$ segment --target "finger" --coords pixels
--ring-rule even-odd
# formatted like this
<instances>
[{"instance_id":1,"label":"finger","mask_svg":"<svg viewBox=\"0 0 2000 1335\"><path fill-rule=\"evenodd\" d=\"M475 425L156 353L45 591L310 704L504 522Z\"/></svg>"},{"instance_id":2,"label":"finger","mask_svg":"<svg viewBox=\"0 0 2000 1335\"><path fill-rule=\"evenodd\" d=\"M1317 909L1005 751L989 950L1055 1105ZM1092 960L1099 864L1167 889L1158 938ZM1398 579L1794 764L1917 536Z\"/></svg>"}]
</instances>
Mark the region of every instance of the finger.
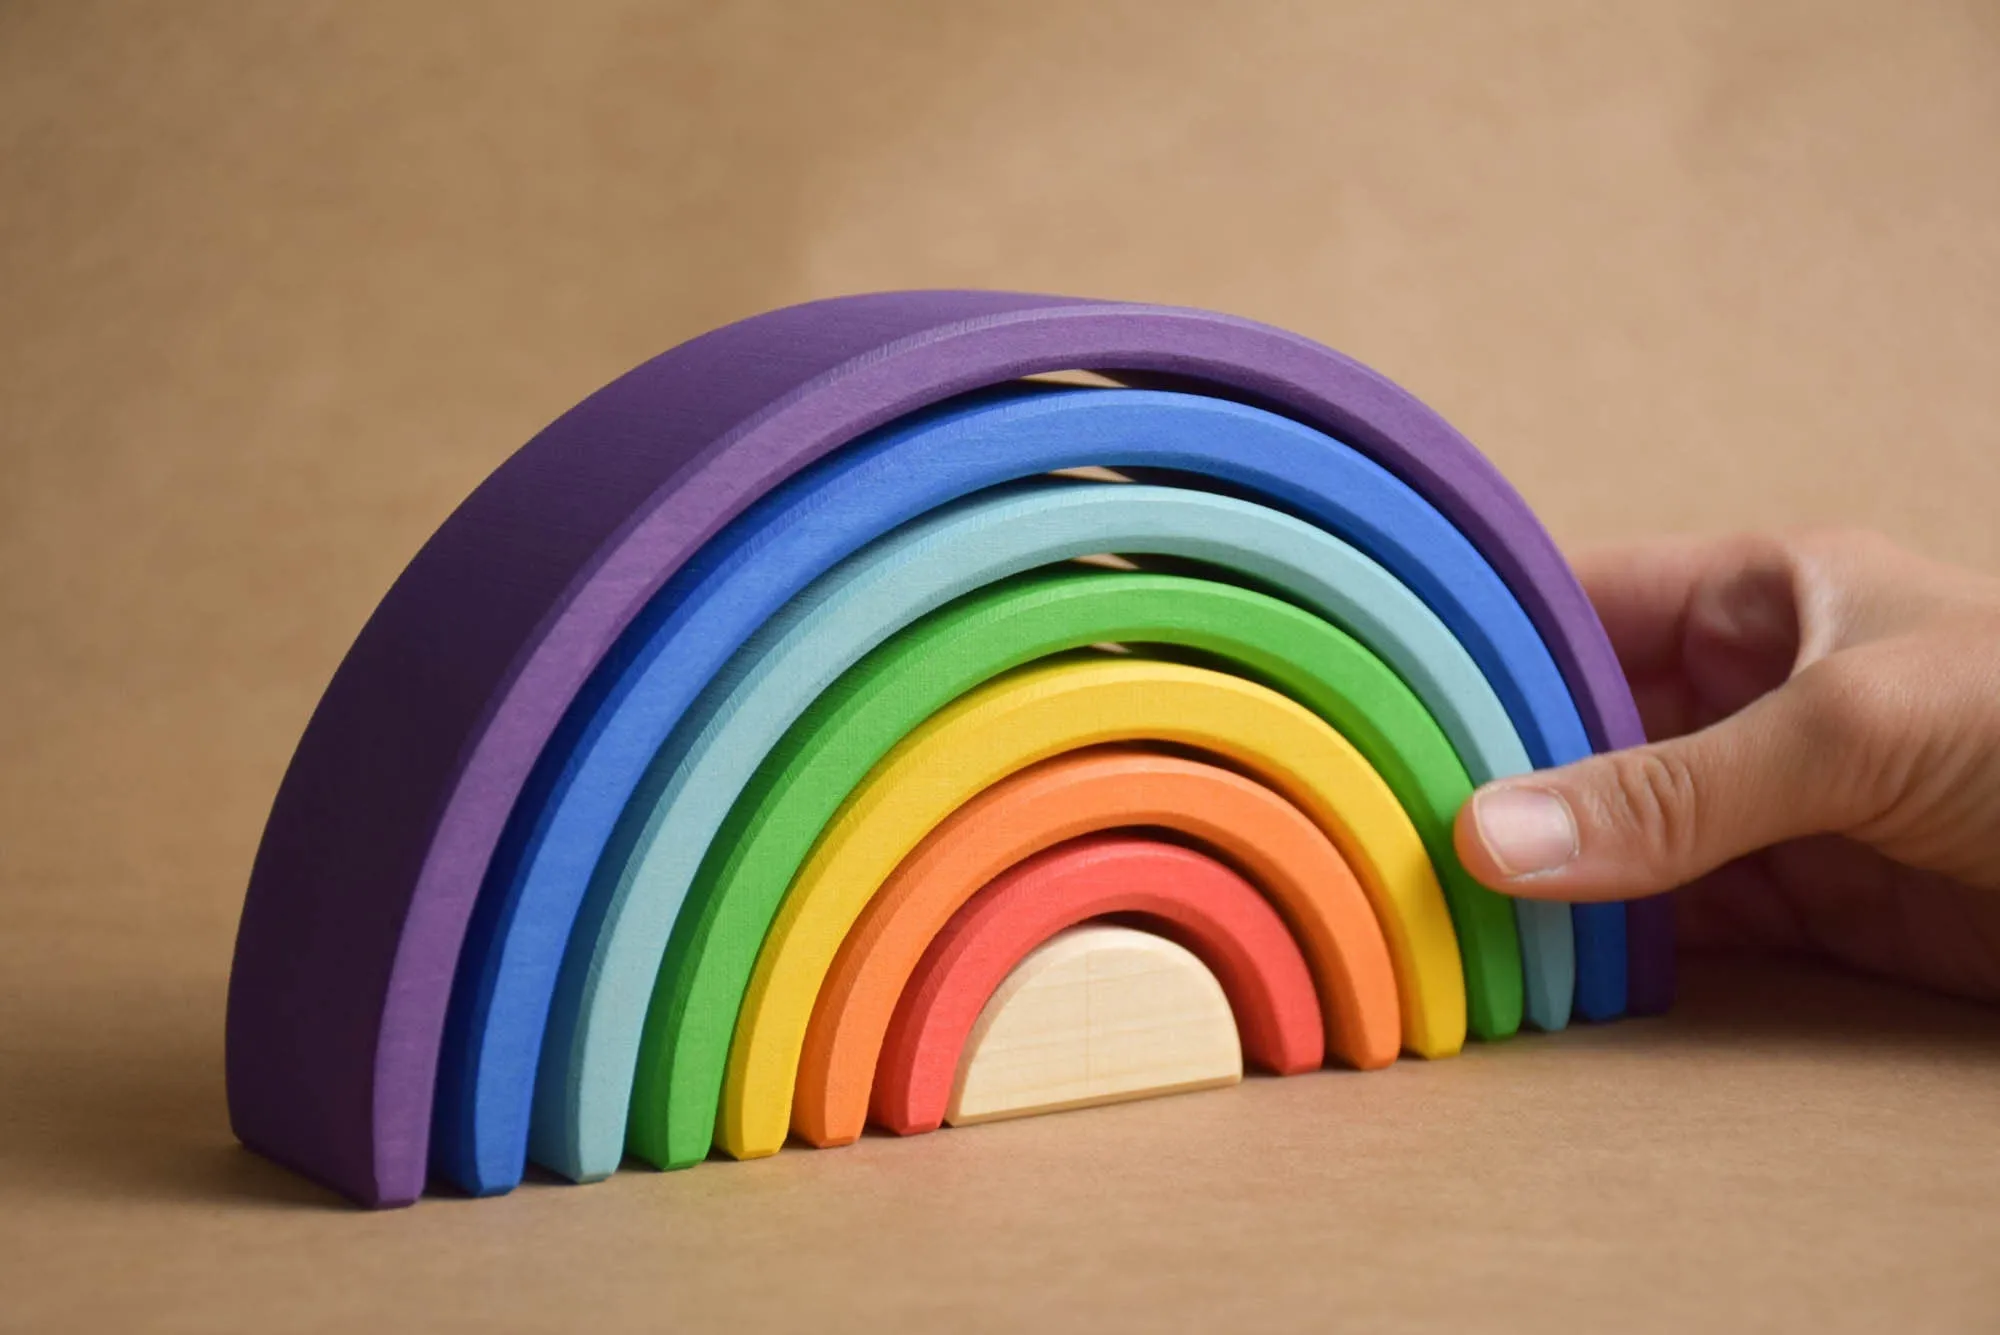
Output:
<instances>
[{"instance_id":1,"label":"finger","mask_svg":"<svg viewBox=\"0 0 2000 1335\"><path fill-rule=\"evenodd\" d=\"M1647 739L1658 740L1690 732L1713 721L1682 676L1655 673L1650 676L1631 678L1629 684Z\"/></svg>"},{"instance_id":2,"label":"finger","mask_svg":"<svg viewBox=\"0 0 2000 1335\"><path fill-rule=\"evenodd\" d=\"M1794 628L1794 589L1799 566L1786 542L1763 534L1665 539L1584 551L1573 564L1628 674L1640 675L1680 669L1691 637L1761 643L1784 638Z\"/></svg>"},{"instance_id":3,"label":"finger","mask_svg":"<svg viewBox=\"0 0 2000 1335\"><path fill-rule=\"evenodd\" d=\"M1811 949L1855 969L1985 1002L2000 1000L2000 897L1956 878L1909 867L1867 847L1838 839L1815 839L1782 846L1767 853L1774 885L1804 929Z\"/></svg>"},{"instance_id":4,"label":"finger","mask_svg":"<svg viewBox=\"0 0 2000 1335\"><path fill-rule=\"evenodd\" d=\"M1801 570L1791 549L1765 539L1749 539L1695 586L1686 614L1682 647L1682 675L1705 723L1730 715L1784 682L1799 662L1801 637Z\"/></svg>"},{"instance_id":5,"label":"finger","mask_svg":"<svg viewBox=\"0 0 2000 1335\"><path fill-rule=\"evenodd\" d=\"M1650 736L1675 735L1731 714L1788 678L1799 656L1799 562L1788 543L1759 534L1720 538L1683 539L1610 549L1579 558L1579 572L1639 698Z\"/></svg>"},{"instance_id":6,"label":"finger","mask_svg":"<svg viewBox=\"0 0 2000 1335\"><path fill-rule=\"evenodd\" d=\"M1655 893L1683 885L1739 857L1784 840L1851 827L1873 814L1871 780L1883 770L1872 758L1851 754L1861 746L1853 729L1838 725L1839 700L1814 682L1802 678L1757 701L1737 715L1686 736L1590 758L1575 764L1486 785L1460 811L1455 832L1460 859L1477 878L1496 889L1526 897L1577 900L1619 899Z\"/></svg>"},{"instance_id":7,"label":"finger","mask_svg":"<svg viewBox=\"0 0 2000 1335\"><path fill-rule=\"evenodd\" d=\"M1810 940L1791 900L1779 891L1768 867L1768 851L1731 862L1677 890L1672 899L1677 944L1681 949L1779 954L1810 952Z\"/></svg>"},{"instance_id":8,"label":"finger","mask_svg":"<svg viewBox=\"0 0 2000 1335\"><path fill-rule=\"evenodd\" d=\"M1671 539L1588 549L1574 556L1572 564L1627 674L1637 676L1678 669L1686 610L1699 584L1713 563L1705 554L1712 543L1703 539Z\"/></svg>"},{"instance_id":9,"label":"finger","mask_svg":"<svg viewBox=\"0 0 2000 1335\"><path fill-rule=\"evenodd\" d=\"M1837 650L1900 635L1924 623L1990 613L2000 589L1990 576L1947 566L1900 547L1880 534L1857 529L1810 530L1790 535L1785 542L1796 568L1800 619L1803 629L1802 662L1814 661Z\"/></svg>"}]
</instances>

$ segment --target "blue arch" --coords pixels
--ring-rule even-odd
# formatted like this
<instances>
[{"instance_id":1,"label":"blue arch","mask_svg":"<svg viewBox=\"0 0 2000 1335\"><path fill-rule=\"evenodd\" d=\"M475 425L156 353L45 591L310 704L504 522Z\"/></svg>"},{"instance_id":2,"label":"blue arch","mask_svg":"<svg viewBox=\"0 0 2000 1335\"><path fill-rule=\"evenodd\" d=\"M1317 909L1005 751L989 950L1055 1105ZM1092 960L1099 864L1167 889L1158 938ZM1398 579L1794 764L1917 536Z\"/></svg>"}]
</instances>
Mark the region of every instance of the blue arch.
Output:
<instances>
[{"instance_id":1,"label":"blue arch","mask_svg":"<svg viewBox=\"0 0 2000 1335\"><path fill-rule=\"evenodd\" d=\"M518 801L477 902L455 980L439 1069L432 1152L434 1169L472 1192L504 1191L519 1181L525 1156L529 1105L550 1003L577 908L626 799L678 720L729 657L802 587L872 539L960 496L1018 478L1081 465L1161 469L1213 479L1326 528L1392 571L1451 629L1491 683L1535 765L1558 764L1590 754L1590 742L1553 657L1516 599L1471 543L1411 488L1361 454L1287 418L1224 400L1148 390L1037 389L976 395L909 418L864 437L773 491L702 548L648 604L578 694ZM1574 908L1577 1012L1591 1019L1611 1018L1625 1009L1624 907L1612 903Z\"/></svg>"}]
</instances>

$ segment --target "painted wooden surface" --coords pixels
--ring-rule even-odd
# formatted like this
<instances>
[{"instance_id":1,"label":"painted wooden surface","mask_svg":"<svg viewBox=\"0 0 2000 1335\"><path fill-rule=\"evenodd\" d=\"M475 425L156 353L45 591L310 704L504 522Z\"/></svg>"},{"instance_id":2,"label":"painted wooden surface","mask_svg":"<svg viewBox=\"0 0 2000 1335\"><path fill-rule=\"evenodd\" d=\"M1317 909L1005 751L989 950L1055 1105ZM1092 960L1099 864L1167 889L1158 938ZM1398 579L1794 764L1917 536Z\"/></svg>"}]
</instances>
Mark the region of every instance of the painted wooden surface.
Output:
<instances>
[{"instance_id":1,"label":"painted wooden surface","mask_svg":"<svg viewBox=\"0 0 2000 1335\"><path fill-rule=\"evenodd\" d=\"M1641 738L1629 691L1583 592L1547 534L1497 471L1432 412L1373 372L1306 340L1242 320L1189 311L997 293L907 292L854 297L779 310L711 332L620 377L549 426L472 493L395 581L336 672L295 751L258 852L239 929L227 1016L231 1121L242 1140L371 1204L405 1204L421 1190L429 1167L434 1087L453 1000L455 971L488 871L547 743L650 598L721 529L789 477L872 430L961 394L1039 371L1097 367L1174 376L1183 387L1250 392L1319 442L1349 445L1378 492L1408 497L1443 520L1437 549L1413 551L1375 521L1364 544L1443 614L1477 596L1512 612L1516 639L1557 673L1593 746ZM1642 1010L1664 1003L1671 967L1655 914L1634 938L1635 1000ZM1329 489L1303 472L1271 479L1273 497L1316 508ZM1475 659L1495 647L1466 627Z\"/></svg>"},{"instance_id":2,"label":"painted wooden surface","mask_svg":"<svg viewBox=\"0 0 2000 1335\"><path fill-rule=\"evenodd\" d=\"M1340 1032L1357 983L1348 973L1348 956L1370 960L1376 973L1389 972L1387 948L1365 893L1337 849L1309 817L1272 789L1219 765L1138 748L1102 747L1057 757L1021 771L975 796L929 834L869 902L843 943L817 998L799 1063L792 1114L793 1132L815 1145L846 1144L859 1137L867 1121L885 1036L921 962L974 896L982 898L1034 856L1097 833L1138 827L1184 839L1239 872L1275 907L1302 950L1320 1005L1323 1032ZM955 1048L946 1060L946 1087L957 1056Z\"/></svg>"},{"instance_id":3,"label":"painted wooden surface","mask_svg":"<svg viewBox=\"0 0 2000 1335\"><path fill-rule=\"evenodd\" d=\"M1073 571L1036 576L953 603L900 634L826 691L772 753L723 825L687 896L657 975L627 1102L608 1103L598 1081L576 1081L567 1090L579 1103L580 1143L612 1171L626 1146L653 1162L694 1163L707 1156L734 1035L742 1029L750 971L784 899L823 832L878 765L918 727L957 698L1013 667L1107 638L1199 651L1208 662L1233 666L1346 723L1377 756L1431 752L1436 762L1423 766L1448 783L1453 763L1435 736L1427 747L1416 735L1430 726L1402 688L1347 637L1295 607L1218 582L1167 575ZM1463 907L1485 921L1465 936L1483 949L1452 986L1481 977L1485 1036L1508 1032L1505 1019L1517 1016L1520 993L1505 987L1520 971L1508 904L1484 890L1461 896ZM818 980L788 982L781 1012L786 1035L807 1024ZM1227 745L1171 716L1146 725L1194 746ZM772 1089L789 1091L791 1058L778 1049ZM965 798L1004 774L954 776ZM1347 766L1365 756L1335 730Z\"/></svg>"},{"instance_id":4,"label":"painted wooden surface","mask_svg":"<svg viewBox=\"0 0 2000 1335\"><path fill-rule=\"evenodd\" d=\"M901 1135L931 1130L947 1119L957 1090L966 1088L967 1056L999 990L1046 943L1094 919L1141 929L1191 951L1219 985L1233 1015L1241 1061L1273 1074L1292 1075L1318 1068L1325 1052L1318 1004L1305 960L1282 918L1243 876L1201 852L1133 830L1089 836L1050 848L1013 867L964 904L932 941L909 979L884 1042L871 1103L872 1120ZM1149 1023L1139 998L1128 1017L1132 1023ZM1171 1024L1171 1007L1163 1001L1160 1025Z\"/></svg>"},{"instance_id":5,"label":"painted wooden surface","mask_svg":"<svg viewBox=\"0 0 2000 1335\"><path fill-rule=\"evenodd\" d=\"M1035 654L1116 638L1196 648L1283 689L1339 728L1380 772L1412 820L1449 897L1464 957L1472 1032L1485 1039L1513 1034L1526 1013L1545 1030L1568 1023L1576 974L1570 909L1560 904L1504 901L1474 882L1459 864L1449 827L1472 779L1420 696L1359 639L1295 606L1217 582L1176 581L1178 596L1123 615L1111 604L1160 587L1141 577L1090 586L1114 591L1091 628L1079 602L1067 637L1038 640L1012 621L1017 589L996 586L1037 566L1106 549L1187 557L1254 580L1335 615L1373 608L1366 619L1386 641L1435 643L1409 605L1360 580L1346 597L1329 591L1348 568L1318 530L1235 499L1157 486L1042 482L968 500L906 526L841 563L763 625L695 702L631 794L573 926L537 1076L535 1158L574 1178L600 1177L621 1162L628 1141L649 1159L660 1152L650 1119L676 1118L677 1089L720 1080L719 1053L735 1020L735 998L717 992L689 1005L706 953L756 945L764 924L750 915L727 941L710 931L710 898L778 895L807 851L795 838L781 855L756 838L759 766L783 751L788 729L816 727L815 702L856 689L841 676L911 623L959 598L984 598L990 675ZM807 836L825 822L854 779L811 775L794 809L768 817L773 830ZM1526 761L1516 738L1469 693L1481 740L1476 754L1517 768ZM693 1140L713 1114L695 1103L673 1162L701 1156ZM662 1063L706 1062L715 1073L656 1081ZM879 756L902 732L868 741ZM780 773L765 786L795 785Z\"/></svg>"},{"instance_id":6,"label":"painted wooden surface","mask_svg":"<svg viewBox=\"0 0 2000 1335\"><path fill-rule=\"evenodd\" d=\"M807 691L842 654L840 641L822 638L797 662L757 672L743 659L779 648L776 625L789 601L826 605L828 583L916 560L897 585L842 605L856 629L880 630L861 613L898 587L915 612L941 586L963 591L1039 553L1054 561L1088 521L1120 551L1190 558L1275 590L1335 623L1381 657L1430 711L1475 783L1587 750L1574 705L1524 617L1445 520L1348 447L1262 412L1179 393L1008 390L989 393L869 435L792 478L708 541L649 601L582 688L516 803L467 930L440 1059L434 1167L469 1190L498 1191L518 1180L525 1143L541 1163L574 1178L599 1176L619 1160L638 1016L597 1007L645 992L644 971L655 968L686 873L676 858L699 859L717 800L735 784L725 761L698 765L727 720L726 758L755 758L753 684L768 707L773 684ZM1559 905L1519 902L1529 1022L1559 1029L1575 1005L1589 1019L1617 1016L1625 1006L1623 907ZM1143 484L1118 497L1067 494L1065 514L1011 511L1016 526L995 538L996 507L958 498L1030 479L1041 469L1086 457L1227 480L1248 499ZM1420 597L1414 571L1428 560L1449 574ZM626 808L686 804L670 831L663 812ZM1088 467L1060 471L1101 480L1119 475ZM634 879L654 887L630 903ZM573 1109L568 1092L590 1087Z\"/></svg>"},{"instance_id":7,"label":"painted wooden surface","mask_svg":"<svg viewBox=\"0 0 2000 1335\"><path fill-rule=\"evenodd\" d=\"M1309 812L1354 868L1377 914L1393 961L1395 1006L1374 986L1351 1031L1340 1034L1342 1061L1365 1070L1390 1063L1399 1045L1419 1055L1440 1056L1458 1052L1466 1034L1464 973L1446 899L1411 823L1383 781L1340 734L1302 707L1265 687L1224 673L1173 663L1113 657L1024 668L954 702L902 740L823 833L766 930L736 1023L719 1113L711 1124L717 1144L739 1158L775 1153L788 1134L793 1080L812 1005L840 943L867 902L900 862L950 812L998 779L1056 754L1096 744L1154 738L1226 756ZM634 1109L635 1134L656 1104L640 1099ZM649 1158L663 1147L634 1135L635 1150Z\"/></svg>"},{"instance_id":8,"label":"painted wooden surface","mask_svg":"<svg viewBox=\"0 0 2000 1335\"><path fill-rule=\"evenodd\" d=\"M1123 927L1092 925L1069 929L1030 953L996 989L974 1026L952 1092L946 1121L957 1126L1235 1084L1242 1078L1242 1059L1236 1028L1220 984L1191 952L1161 937Z\"/></svg>"}]
</instances>

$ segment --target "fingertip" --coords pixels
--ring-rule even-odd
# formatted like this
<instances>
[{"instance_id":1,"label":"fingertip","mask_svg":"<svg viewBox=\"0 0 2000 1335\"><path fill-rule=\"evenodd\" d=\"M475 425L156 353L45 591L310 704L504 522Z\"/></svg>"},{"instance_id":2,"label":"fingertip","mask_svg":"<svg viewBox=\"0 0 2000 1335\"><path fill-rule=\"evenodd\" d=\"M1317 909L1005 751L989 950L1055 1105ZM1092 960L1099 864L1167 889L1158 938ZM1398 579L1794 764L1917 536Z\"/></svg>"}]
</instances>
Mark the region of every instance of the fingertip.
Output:
<instances>
[{"instance_id":1,"label":"fingertip","mask_svg":"<svg viewBox=\"0 0 2000 1335\"><path fill-rule=\"evenodd\" d=\"M1565 798L1556 790L1532 784L1498 783L1481 787L1461 809L1454 826L1454 842L1463 866L1487 887L1509 894L1540 898L1563 898L1564 888L1554 883L1576 860L1581 846L1576 818Z\"/></svg>"}]
</instances>

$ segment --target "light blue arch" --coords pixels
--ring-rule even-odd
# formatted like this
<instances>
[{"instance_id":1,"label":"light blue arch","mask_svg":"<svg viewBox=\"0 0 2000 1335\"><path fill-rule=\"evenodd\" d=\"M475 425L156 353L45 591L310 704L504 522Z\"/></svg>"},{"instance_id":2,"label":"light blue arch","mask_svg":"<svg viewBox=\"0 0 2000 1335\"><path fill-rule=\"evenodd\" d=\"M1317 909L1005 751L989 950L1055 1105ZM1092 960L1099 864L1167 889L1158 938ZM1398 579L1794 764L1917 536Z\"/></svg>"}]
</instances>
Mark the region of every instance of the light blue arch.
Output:
<instances>
[{"instance_id":1,"label":"light blue arch","mask_svg":"<svg viewBox=\"0 0 2000 1335\"><path fill-rule=\"evenodd\" d=\"M648 1001L677 915L714 836L765 756L839 675L899 630L959 597L1052 562L1103 551L1176 556L1247 576L1347 630L1389 664L1422 672L1459 730L1474 738L1467 771L1478 780L1527 769L1527 756L1495 694L1443 623L1381 567L1310 524L1248 502L1191 490L1141 485L1037 483L970 498L914 521L839 564L764 625L692 705L635 790L578 917L540 1068L532 1145L536 1160L573 1177L597 1177L614 1170L624 1153L625 1127ZM1570 1016L1574 975L1572 933L1567 906L1524 900L1514 903L1527 1001L1536 1024L1559 1029ZM1439 877L1484 895L1456 863L1444 831ZM1510 1034L1517 1019L1509 1016L1489 1038Z\"/></svg>"},{"instance_id":2,"label":"light blue arch","mask_svg":"<svg viewBox=\"0 0 2000 1335\"><path fill-rule=\"evenodd\" d=\"M1341 537L1385 567L1441 619L1497 697L1534 765L1561 763L1590 753L1587 738L1556 665L1520 606L1469 542L1413 490L1357 452L1299 423L1227 400L1141 390L1041 390L984 394L911 417L854 443L776 490L717 536L658 594L607 656L549 743L494 858L462 952L440 1064L433 1143L434 1170L475 1192L504 1191L519 1182L528 1141L529 1104L559 970L581 899L628 794L696 695L752 633L814 578L879 535L958 497L1011 480L1085 464L1162 469L1241 490ZM1624 909L1614 904L1575 907L1577 1013L1602 1020L1623 1012L1625 984ZM1471 764L1482 743L1451 711L1431 658L1393 663Z\"/></svg>"}]
</instances>

